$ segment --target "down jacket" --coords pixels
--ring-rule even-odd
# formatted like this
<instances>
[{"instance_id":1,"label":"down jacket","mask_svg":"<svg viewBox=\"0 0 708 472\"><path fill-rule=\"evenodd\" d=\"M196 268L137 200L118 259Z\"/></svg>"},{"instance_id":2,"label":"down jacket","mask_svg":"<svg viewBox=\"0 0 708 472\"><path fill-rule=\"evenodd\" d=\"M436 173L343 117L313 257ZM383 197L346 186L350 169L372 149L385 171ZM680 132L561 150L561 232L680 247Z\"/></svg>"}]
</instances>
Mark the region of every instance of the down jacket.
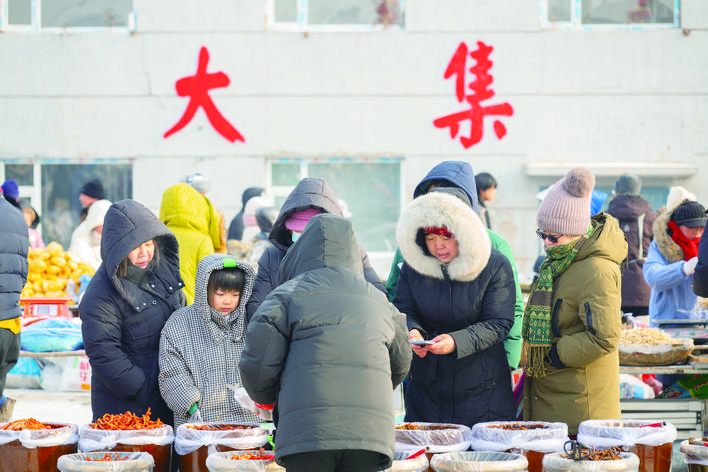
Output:
<instances>
[{"instance_id":1,"label":"down jacket","mask_svg":"<svg viewBox=\"0 0 708 472\"><path fill-rule=\"evenodd\" d=\"M179 243L180 274L185 285L184 292L188 305L194 302L194 284L198 263L204 256L214 253L216 249L220 247L220 237L218 215L208 198L201 194L189 184L179 183L166 189L163 194L160 209L160 219L173 233Z\"/></svg>"},{"instance_id":2,"label":"down jacket","mask_svg":"<svg viewBox=\"0 0 708 472\"><path fill-rule=\"evenodd\" d=\"M20 295L27 279L28 271L28 252L29 244L28 227L21 212L5 200L0 192L0 237L0 321L14 319L22 316L22 310L19 304Z\"/></svg>"},{"instance_id":3,"label":"down jacket","mask_svg":"<svg viewBox=\"0 0 708 472\"><path fill-rule=\"evenodd\" d=\"M455 351L446 355L427 354L423 359L414 354L405 396L406 421L465 424L470 427L479 422L512 420L516 417L511 387L511 378L503 342L514 322L515 288L511 264L503 254L492 247L486 228L472 208L450 193L436 191L416 198L405 209L397 224L396 239L404 259L393 303L407 318L408 330L418 329L426 340L441 334L449 334L455 341ZM422 229L427 226L446 226L458 241L459 255L446 265L428 252Z\"/></svg>"},{"instance_id":4,"label":"down jacket","mask_svg":"<svg viewBox=\"0 0 708 472\"><path fill-rule=\"evenodd\" d=\"M687 312L696 311L697 299L692 287L694 279L694 275L686 275L683 271L684 261L684 253L680 246L672 240L668 232L668 224L673 214L673 209L661 212L654 222L654 240L650 245L648 255L644 267L644 278L651 288L651 292L649 308L650 326L657 326L654 320L680 319L689 317ZM677 310L684 310L683 314Z\"/></svg>"},{"instance_id":5,"label":"down jacket","mask_svg":"<svg viewBox=\"0 0 708 472\"><path fill-rule=\"evenodd\" d=\"M284 258L279 271L279 282L285 282L271 292L255 314L247 329L246 344L240 363L242 381L251 398L258 403L271 404L277 400L276 460L297 453L326 450L358 449L379 452L381 456L380 468L390 467L394 449L393 389L403 380L408 371L411 355L404 317L387 301L386 296L364 280L358 246L350 221L333 215L319 215L312 218L298 240Z\"/></svg>"},{"instance_id":6,"label":"down jacket","mask_svg":"<svg viewBox=\"0 0 708 472\"><path fill-rule=\"evenodd\" d=\"M514 313L514 324L504 340L504 345L510 369L518 369L521 356L522 344L521 334L523 317L524 305L523 297L518 277L518 270L511 247L503 237L487 228L487 232L490 238L492 247L498 250L508 258L513 269L516 299ZM461 161L444 161L431 169L428 173L417 185L414 192L414 199L429 192L431 181L443 179L451 183L454 187L461 189L465 194L472 208L476 211L479 205L473 169L469 163ZM400 250L396 249L386 283L386 289L389 295L389 299L393 301L403 260Z\"/></svg>"},{"instance_id":7,"label":"down jacket","mask_svg":"<svg viewBox=\"0 0 708 472\"><path fill-rule=\"evenodd\" d=\"M628 253L624 263L624 268L622 276L622 307L648 307L651 289L643 278L643 268L654 233L652 226L657 216L657 212L652 209L650 203L639 196L627 195L618 195L610 201L607 212L616 218L627 239L628 247ZM639 242L639 220L642 216L642 240ZM640 255L640 246L642 251Z\"/></svg>"},{"instance_id":8,"label":"down jacket","mask_svg":"<svg viewBox=\"0 0 708 472\"><path fill-rule=\"evenodd\" d=\"M621 279L620 264L627 254L627 243L616 219L607 213L601 213L590 218L595 230L581 247L575 259L555 282L551 300L552 348L549 357L554 361L548 368L546 376L541 378L524 377L524 419L528 421L554 421L567 423L570 435L577 434L579 423L589 419L620 419L619 366L618 348L621 326Z\"/></svg>"},{"instance_id":9,"label":"down jacket","mask_svg":"<svg viewBox=\"0 0 708 472\"><path fill-rule=\"evenodd\" d=\"M101 243L102 263L89 284L79 307L84 345L92 368L91 401L94 420L106 413L119 414L129 411L141 416L151 407L151 419L160 418L164 423L172 424L172 413L161 397L158 384L158 362L160 333L168 317L182 305L181 289L183 285L179 275L179 262L177 240L169 229L149 210L136 200L122 200L112 205L106 214ZM153 258L153 265L147 268L145 278L138 284L117 274L118 266L132 250L148 240L155 240L157 257Z\"/></svg>"},{"instance_id":10,"label":"down jacket","mask_svg":"<svg viewBox=\"0 0 708 472\"><path fill-rule=\"evenodd\" d=\"M305 209L314 208L341 217L342 213L334 193L325 180L318 178L303 178L291 192L283 204L277 218L270 231L268 238L273 245L266 248L258 262L258 270L252 296L247 305L247 319L250 319L271 290L278 286L278 268L288 249L293 243L290 231L286 228L285 223L292 213ZM381 280L370 263L367 254L363 248L359 245L359 252L365 278L377 288L385 293L385 288Z\"/></svg>"},{"instance_id":11,"label":"down jacket","mask_svg":"<svg viewBox=\"0 0 708 472\"><path fill-rule=\"evenodd\" d=\"M238 365L245 343L245 306L251 292L255 275L252 267L228 255L212 254L202 259L198 265L195 286L195 299L192 305L179 309L170 317L162 331L160 342L160 366L159 383L162 396L174 413L175 428L189 420L188 410L195 403L199 403L199 410L203 421L250 422L261 422L258 417L243 409L235 399L234 392L227 386L242 387ZM207 289L209 278L214 271L223 269L226 261L241 269L245 275L245 282L237 308L228 317L211 307L208 300Z\"/></svg>"}]
</instances>

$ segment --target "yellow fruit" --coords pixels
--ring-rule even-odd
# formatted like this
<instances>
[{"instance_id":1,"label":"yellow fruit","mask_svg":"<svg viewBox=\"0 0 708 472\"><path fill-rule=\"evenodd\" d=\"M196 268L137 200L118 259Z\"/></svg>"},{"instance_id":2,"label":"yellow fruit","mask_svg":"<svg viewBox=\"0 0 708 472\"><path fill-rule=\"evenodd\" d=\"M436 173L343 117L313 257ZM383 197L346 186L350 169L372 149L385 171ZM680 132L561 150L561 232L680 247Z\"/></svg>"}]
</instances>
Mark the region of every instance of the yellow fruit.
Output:
<instances>
[{"instance_id":1,"label":"yellow fruit","mask_svg":"<svg viewBox=\"0 0 708 472\"><path fill-rule=\"evenodd\" d=\"M46 274L56 276L60 271L61 270L60 267L53 265L49 265L45 270Z\"/></svg>"},{"instance_id":2,"label":"yellow fruit","mask_svg":"<svg viewBox=\"0 0 708 472\"><path fill-rule=\"evenodd\" d=\"M52 241L54 242L50 242L46 247L46 250L52 255L58 255L63 254L64 251L62 246L58 242Z\"/></svg>"},{"instance_id":3,"label":"yellow fruit","mask_svg":"<svg viewBox=\"0 0 708 472\"><path fill-rule=\"evenodd\" d=\"M58 255L51 258L51 263L57 266L61 267L66 265L66 261L64 257Z\"/></svg>"}]
</instances>

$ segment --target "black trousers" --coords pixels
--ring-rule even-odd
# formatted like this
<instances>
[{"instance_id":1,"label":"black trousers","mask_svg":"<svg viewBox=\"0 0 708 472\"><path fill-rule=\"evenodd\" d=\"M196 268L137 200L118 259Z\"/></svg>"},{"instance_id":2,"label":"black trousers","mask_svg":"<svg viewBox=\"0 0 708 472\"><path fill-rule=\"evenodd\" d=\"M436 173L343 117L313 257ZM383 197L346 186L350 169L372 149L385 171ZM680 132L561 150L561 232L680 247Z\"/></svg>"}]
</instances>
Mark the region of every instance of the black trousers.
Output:
<instances>
[{"instance_id":1,"label":"black trousers","mask_svg":"<svg viewBox=\"0 0 708 472\"><path fill-rule=\"evenodd\" d=\"M325 450L294 454L283 457L281 460L285 466L287 472L374 472L378 470L381 457L381 453L365 450Z\"/></svg>"},{"instance_id":2,"label":"black trousers","mask_svg":"<svg viewBox=\"0 0 708 472\"><path fill-rule=\"evenodd\" d=\"M20 333L14 334L9 329L0 328L0 396L1 398L6 382L6 378L8 373L18 361L20 349Z\"/></svg>"}]
</instances>

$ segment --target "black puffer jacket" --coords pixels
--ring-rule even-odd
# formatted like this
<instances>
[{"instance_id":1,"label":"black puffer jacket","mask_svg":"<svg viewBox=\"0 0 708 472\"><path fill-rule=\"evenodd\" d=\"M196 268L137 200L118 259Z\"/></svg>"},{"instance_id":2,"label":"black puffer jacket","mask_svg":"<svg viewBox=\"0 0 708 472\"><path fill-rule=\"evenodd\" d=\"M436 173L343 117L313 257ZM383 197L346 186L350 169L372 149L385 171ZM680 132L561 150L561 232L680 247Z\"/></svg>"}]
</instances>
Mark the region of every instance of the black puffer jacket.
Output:
<instances>
[{"instance_id":1,"label":"black puffer jacket","mask_svg":"<svg viewBox=\"0 0 708 472\"><path fill-rule=\"evenodd\" d=\"M649 202L639 196L625 195L618 195L610 201L607 212L618 220L620 228L625 233L628 245L628 255L623 264L624 268L622 276L622 307L648 307L651 289L644 279L643 274L644 262L653 238L653 231L652 226L657 216L657 212L653 210ZM640 255L639 227L638 223L640 215L644 215L642 223L642 239L641 244L642 251Z\"/></svg>"},{"instance_id":2,"label":"black puffer jacket","mask_svg":"<svg viewBox=\"0 0 708 472\"><path fill-rule=\"evenodd\" d=\"M334 193L325 180L318 178L305 178L300 181L289 195L283 204L278 216L270 231L268 238L273 245L267 248L259 260L257 275L252 295L247 305L247 319L251 318L270 291L279 285L277 279L278 268L289 247L293 244L290 232L284 224L292 213L311 208L320 210L325 213L343 216ZM385 288L381 280L370 263L367 254L363 248L359 246L360 256L365 278L385 294Z\"/></svg>"},{"instance_id":3,"label":"black puffer jacket","mask_svg":"<svg viewBox=\"0 0 708 472\"><path fill-rule=\"evenodd\" d=\"M258 403L271 404L277 401L279 419L277 424L276 459L296 453L325 450L357 449L380 452L382 469L390 466L394 448L393 390L404 378L410 365L411 353L404 317L387 301L387 297L364 279L355 237L349 220L331 215L319 215L312 218L299 239L284 258L280 268L280 281L284 283L271 292L255 314L247 329L246 346L240 361L241 379L251 398Z\"/></svg>"},{"instance_id":4,"label":"black puffer jacket","mask_svg":"<svg viewBox=\"0 0 708 472\"><path fill-rule=\"evenodd\" d=\"M94 420L106 413L119 414L128 411L141 416L151 407L151 417L172 425L172 413L162 398L158 386L158 363L160 334L165 322L173 312L185 303L181 290L184 285L180 277L179 268L178 243L172 232L148 209L134 200L122 200L112 205L106 214L101 241L102 263L90 283L79 307L84 344L92 369L91 400ZM132 250L151 239L155 240L157 258L153 258L153 265L149 266L147 275L139 285L128 279L117 275L118 266Z\"/></svg>"},{"instance_id":5,"label":"black puffer jacket","mask_svg":"<svg viewBox=\"0 0 708 472\"><path fill-rule=\"evenodd\" d=\"M20 317L22 313L19 302L21 292L26 282L28 273L28 252L29 244L28 227L24 219L22 212L13 206L0 196L0 321L8 320Z\"/></svg>"},{"instance_id":6,"label":"black puffer jacket","mask_svg":"<svg viewBox=\"0 0 708 472\"><path fill-rule=\"evenodd\" d=\"M412 201L400 217L396 233L397 242L405 261L402 267L393 303L407 318L408 329L418 329L427 340L448 333L454 340L456 349L448 355L427 354L423 359L414 355L405 397L407 421L462 424L470 426L480 422L513 420L515 415L509 368L503 342L513 324L516 295L511 263L502 253L492 247L486 228L472 208L445 188L448 192L431 192ZM445 265L428 252L422 229L428 226L446 226L458 241L459 255Z\"/></svg>"}]
</instances>

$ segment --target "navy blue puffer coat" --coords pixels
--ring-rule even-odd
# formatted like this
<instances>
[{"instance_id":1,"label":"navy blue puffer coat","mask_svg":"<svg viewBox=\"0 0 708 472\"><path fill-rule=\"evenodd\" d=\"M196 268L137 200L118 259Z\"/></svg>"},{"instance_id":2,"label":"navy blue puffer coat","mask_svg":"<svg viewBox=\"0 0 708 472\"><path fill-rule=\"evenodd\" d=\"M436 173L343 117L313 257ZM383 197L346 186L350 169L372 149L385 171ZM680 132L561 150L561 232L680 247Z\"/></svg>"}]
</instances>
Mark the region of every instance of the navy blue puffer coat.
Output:
<instances>
[{"instance_id":1,"label":"navy blue puffer coat","mask_svg":"<svg viewBox=\"0 0 708 472\"><path fill-rule=\"evenodd\" d=\"M478 422L514 420L515 416L510 373L503 342L514 322L515 284L512 269L508 259L492 246L486 229L471 207L455 196L442 192L432 192L414 200L403 213L397 226L397 241L404 259L393 304L407 316L409 330L416 328L426 340L442 334L449 334L455 341L455 351L446 355L427 354L423 359L414 354L405 398L407 421L463 424L471 427ZM427 251L422 230L425 226L446 226L458 242L459 255L445 265Z\"/></svg>"},{"instance_id":2,"label":"navy blue puffer coat","mask_svg":"<svg viewBox=\"0 0 708 472\"><path fill-rule=\"evenodd\" d=\"M161 397L158 385L158 363L160 334L165 322L173 312L185 303L181 290L184 285L180 277L178 244L174 235L150 210L134 200L123 200L111 205L105 217L101 242L102 263L90 283L79 306L84 344L92 369L91 400L94 420L106 414L119 414L128 411L141 416L151 407L151 419L161 419L164 423L172 424L172 413ZM118 266L132 250L151 239L155 241L156 254L141 283L117 275Z\"/></svg>"}]
</instances>

